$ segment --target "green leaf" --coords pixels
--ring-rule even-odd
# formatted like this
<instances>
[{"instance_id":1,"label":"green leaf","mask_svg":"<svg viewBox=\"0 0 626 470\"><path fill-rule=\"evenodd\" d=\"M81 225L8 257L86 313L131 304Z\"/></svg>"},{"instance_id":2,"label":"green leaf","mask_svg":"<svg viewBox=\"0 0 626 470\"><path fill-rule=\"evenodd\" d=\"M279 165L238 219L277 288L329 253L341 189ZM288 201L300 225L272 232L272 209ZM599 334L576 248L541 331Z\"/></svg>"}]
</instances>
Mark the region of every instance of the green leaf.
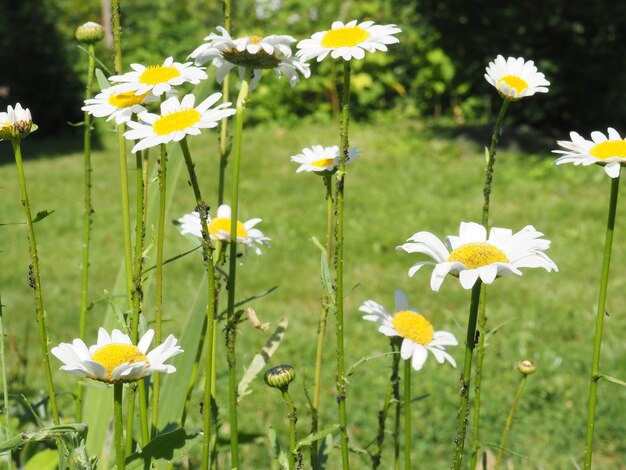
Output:
<instances>
[{"instance_id":1,"label":"green leaf","mask_svg":"<svg viewBox=\"0 0 626 470\"><path fill-rule=\"evenodd\" d=\"M100 68L96 68L95 71L95 76L99 86L101 90L112 87L110 83L103 72Z\"/></svg>"},{"instance_id":2,"label":"green leaf","mask_svg":"<svg viewBox=\"0 0 626 470\"><path fill-rule=\"evenodd\" d=\"M323 470L325 469L329 459L330 453L333 447L332 442L333 444L333 438L332 434L328 434L324 439L321 444L318 450L316 470Z\"/></svg>"},{"instance_id":3,"label":"green leaf","mask_svg":"<svg viewBox=\"0 0 626 470\"><path fill-rule=\"evenodd\" d=\"M117 327L126 334L130 336L130 331L126 322L126 318L124 313L117 302L109 292L105 289L104 295L109 305L110 309L114 312L117 322Z\"/></svg>"},{"instance_id":4,"label":"green leaf","mask_svg":"<svg viewBox=\"0 0 626 470\"><path fill-rule=\"evenodd\" d=\"M1 453L21 447L27 443L32 442L37 442L57 439L68 433L74 433L84 437L87 432L87 426L81 423L74 423L76 424L71 424L48 427L42 428L37 431L20 433L5 441L0 444L0 453Z\"/></svg>"},{"instance_id":5,"label":"green leaf","mask_svg":"<svg viewBox=\"0 0 626 470\"><path fill-rule=\"evenodd\" d=\"M356 368L362 364L369 361L380 358L396 354L399 354L399 351L394 351L392 352L388 352L364 357L360 359L349 368L345 376L348 377L353 374Z\"/></svg>"},{"instance_id":6,"label":"green leaf","mask_svg":"<svg viewBox=\"0 0 626 470\"><path fill-rule=\"evenodd\" d=\"M270 338L266 342L260 352L255 355L248 367L244 369L244 374L237 387L238 402L245 396L251 393L249 387L260 371L264 369L272 355L275 353L284 337L288 324L287 318L283 318Z\"/></svg>"},{"instance_id":7,"label":"green leaf","mask_svg":"<svg viewBox=\"0 0 626 470\"><path fill-rule=\"evenodd\" d=\"M288 459L286 453L282 450L278 441L276 433L273 427L270 426L268 430L268 435L270 446L273 451L276 458L280 466L281 470L288 470L289 466Z\"/></svg>"},{"instance_id":8,"label":"green leaf","mask_svg":"<svg viewBox=\"0 0 626 470\"><path fill-rule=\"evenodd\" d=\"M306 446L310 446L312 443L324 438L329 435L332 435L333 432L340 428L340 424L334 424L320 431L313 433L301 440L297 443L295 449L296 451L302 447Z\"/></svg>"},{"instance_id":9,"label":"green leaf","mask_svg":"<svg viewBox=\"0 0 626 470\"><path fill-rule=\"evenodd\" d=\"M42 210L42 211L37 212L32 222L35 223L39 222L49 216L56 211L54 210L50 211L46 210Z\"/></svg>"},{"instance_id":10,"label":"green leaf","mask_svg":"<svg viewBox=\"0 0 626 470\"><path fill-rule=\"evenodd\" d=\"M132 454L126 458L126 469L128 470L148 468L149 462L159 460L174 461L179 459L186 455L189 448L195 443L194 441L201 433L188 434L184 429L178 428L178 429L158 435L153 439L140 451Z\"/></svg>"},{"instance_id":11,"label":"green leaf","mask_svg":"<svg viewBox=\"0 0 626 470\"><path fill-rule=\"evenodd\" d=\"M600 377L601 378L606 380L612 383L626 387L626 382L623 381L613 377L607 375L601 374Z\"/></svg>"},{"instance_id":12,"label":"green leaf","mask_svg":"<svg viewBox=\"0 0 626 470\"><path fill-rule=\"evenodd\" d=\"M59 460L59 455L57 451L52 449L45 449L40 452L36 453L34 457L33 457L27 461L23 468L25 470L54 470L58 468Z\"/></svg>"},{"instance_id":13,"label":"green leaf","mask_svg":"<svg viewBox=\"0 0 626 470\"><path fill-rule=\"evenodd\" d=\"M320 265L321 271L321 277L322 283L326 293L329 303L331 306L335 304L335 299L330 270L328 263L328 255L326 249L324 248L316 237L312 237L313 243L320 249L321 253Z\"/></svg>"}]
</instances>

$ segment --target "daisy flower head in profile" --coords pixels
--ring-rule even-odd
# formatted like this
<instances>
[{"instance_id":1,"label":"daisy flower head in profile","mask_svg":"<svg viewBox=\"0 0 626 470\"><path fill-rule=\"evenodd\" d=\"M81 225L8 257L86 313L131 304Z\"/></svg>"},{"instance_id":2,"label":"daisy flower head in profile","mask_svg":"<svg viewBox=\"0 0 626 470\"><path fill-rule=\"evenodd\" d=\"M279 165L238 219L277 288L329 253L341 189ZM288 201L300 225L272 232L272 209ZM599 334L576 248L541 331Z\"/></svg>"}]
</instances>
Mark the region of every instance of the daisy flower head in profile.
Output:
<instances>
[{"instance_id":1,"label":"daisy flower head in profile","mask_svg":"<svg viewBox=\"0 0 626 470\"><path fill-rule=\"evenodd\" d=\"M138 114L146 110L143 105L147 103L156 101L159 99L149 92L139 95L132 91L121 91L119 86L113 86L104 89L93 98L85 100L85 105L80 109L97 118L107 117L107 121L114 120L117 125L130 121L134 113Z\"/></svg>"},{"instance_id":2,"label":"daisy flower head in profile","mask_svg":"<svg viewBox=\"0 0 626 470\"><path fill-rule=\"evenodd\" d=\"M537 68L532 60L526 61L521 57L517 58L511 57L505 59L502 55L498 55L496 59L489 63L484 76L487 81L494 86L503 99L510 101L515 101L525 97L534 95L536 93L546 93L550 84L545 78L543 73L538 72Z\"/></svg>"},{"instance_id":3,"label":"daisy flower head in profile","mask_svg":"<svg viewBox=\"0 0 626 470\"><path fill-rule=\"evenodd\" d=\"M265 236L260 230L254 227L263 220L260 218L254 218L245 222L237 221L237 243L240 243L254 250L257 255L262 255L261 246L269 247L270 238ZM211 239L227 242L231 241L230 230L231 232L231 208L227 205L218 206L217 217L208 219L208 230ZM198 212L193 212L183 216L177 220L181 234L185 235L189 234L199 238L202 237L201 221Z\"/></svg>"},{"instance_id":4,"label":"daisy flower head in profile","mask_svg":"<svg viewBox=\"0 0 626 470\"><path fill-rule=\"evenodd\" d=\"M423 231L415 234L404 244L396 248L409 253L424 253L435 261L422 261L415 264L409 269L409 276L413 276L419 269L426 265L434 265L430 286L433 291L438 291L447 274L458 277L463 288L471 289L479 278L486 284L490 284L498 277L513 274L521 276L520 268L532 268L541 267L549 271L558 271L556 264L544 253L550 247L550 241L542 238L543 234L530 225L514 234L510 229L492 227L487 238L486 228L480 224L461 222L458 236L448 236L443 244L433 233Z\"/></svg>"},{"instance_id":5,"label":"daisy flower head in profile","mask_svg":"<svg viewBox=\"0 0 626 470\"><path fill-rule=\"evenodd\" d=\"M169 335L162 344L147 352L154 335L154 330L150 329L144 334L137 345L133 345L129 336L116 329L110 334L103 328L99 328L97 343L87 348L82 339L75 339L70 343L62 343L51 349L51 353L65 364L59 369L78 376L89 378L107 383L128 382L137 381L156 372L174 373L176 369L173 365L165 364L166 360L183 352L173 335Z\"/></svg>"},{"instance_id":6,"label":"daisy flower head in profile","mask_svg":"<svg viewBox=\"0 0 626 470\"><path fill-rule=\"evenodd\" d=\"M232 103L226 102L212 108L210 107L221 99L221 93L214 93L195 107L195 97L192 93L187 95L180 101L174 96L167 99L160 106L161 115L145 112L139 114L140 122L130 121L126 124L131 128L124 135L127 140L140 140L132 149L132 153L148 148L173 141L177 142L183 139L187 135L199 135L204 128L213 128L217 126L221 119L235 114L235 110L229 107Z\"/></svg>"},{"instance_id":7,"label":"daisy flower head in profile","mask_svg":"<svg viewBox=\"0 0 626 470\"><path fill-rule=\"evenodd\" d=\"M252 71L251 88L255 87L261 78L264 69L272 69L278 77L285 75L291 86L295 86L300 78L299 74L306 78L310 77L310 67L292 54L291 45L297 40L291 36L285 35L272 35L264 37L254 35L234 38L222 27L217 27L219 34L212 33L205 38L206 42L195 49L189 57L194 59L198 66L210 61L217 70L216 77L218 83L222 83L223 79L233 68L237 67L240 77L243 77L247 69Z\"/></svg>"},{"instance_id":8,"label":"daisy flower head in profile","mask_svg":"<svg viewBox=\"0 0 626 470\"><path fill-rule=\"evenodd\" d=\"M337 170L340 160L340 154L339 147L335 145L334 146L324 147L320 145L314 145L313 147L302 149L302 153L290 157L292 162L301 163L296 171L297 173L304 172L311 172L323 175L333 173ZM351 148L348 153L348 157L345 163L350 163L361 155L358 148Z\"/></svg>"},{"instance_id":9,"label":"daisy flower head in profile","mask_svg":"<svg viewBox=\"0 0 626 470\"><path fill-rule=\"evenodd\" d=\"M618 132L613 128L608 128L607 135L597 131L591 132L591 140L587 140L574 131L570 133L571 141L559 141L556 143L567 150L555 150L552 152L563 155L554 162L558 165L568 163L585 166L596 164L603 166L606 174L612 178L617 178L620 174L621 166L626 164L626 139L622 138Z\"/></svg>"},{"instance_id":10,"label":"daisy flower head in profile","mask_svg":"<svg viewBox=\"0 0 626 470\"><path fill-rule=\"evenodd\" d=\"M124 92L134 92L138 95L143 95L149 92L157 96L170 91L174 86L178 86L184 83L197 84L208 77L202 68L192 66L192 62L182 63L174 62L172 57L168 57L163 64L153 65L147 67L140 64L131 64L132 72L128 72L122 75L113 76L108 79L113 82L120 83L120 90Z\"/></svg>"},{"instance_id":11,"label":"daisy flower head in profile","mask_svg":"<svg viewBox=\"0 0 626 470\"><path fill-rule=\"evenodd\" d=\"M423 366L430 351L434 355L438 363L443 364L446 360L455 368L457 362L444 350L448 346L457 346L458 342L452 333L445 331L435 331L431 323L417 310L409 308L407 297L402 290L395 290L395 308L394 313L388 312L383 306L372 300L367 301L358 309L365 314L363 319L381 324L377 330L388 337L401 337L402 341L400 352L402 359L408 360L410 357L412 367L416 370L420 370Z\"/></svg>"},{"instance_id":12,"label":"daisy flower head in profile","mask_svg":"<svg viewBox=\"0 0 626 470\"><path fill-rule=\"evenodd\" d=\"M6 112L0 112L0 140L22 139L37 129L37 125L33 124L30 110L27 108L22 108L21 103L16 103L15 108L9 105Z\"/></svg>"},{"instance_id":13,"label":"daisy flower head in profile","mask_svg":"<svg viewBox=\"0 0 626 470\"><path fill-rule=\"evenodd\" d=\"M340 21L333 22L330 30L313 33L311 38L300 41L296 47L300 50L296 53L302 60L307 61L316 58L319 63L329 54L333 59L342 58L347 61L354 58L359 60L365 58L365 52L387 51L387 45L400 42L394 35L400 33L401 29L394 24L384 25L377 25L372 21L357 23L356 19L345 24Z\"/></svg>"}]
</instances>

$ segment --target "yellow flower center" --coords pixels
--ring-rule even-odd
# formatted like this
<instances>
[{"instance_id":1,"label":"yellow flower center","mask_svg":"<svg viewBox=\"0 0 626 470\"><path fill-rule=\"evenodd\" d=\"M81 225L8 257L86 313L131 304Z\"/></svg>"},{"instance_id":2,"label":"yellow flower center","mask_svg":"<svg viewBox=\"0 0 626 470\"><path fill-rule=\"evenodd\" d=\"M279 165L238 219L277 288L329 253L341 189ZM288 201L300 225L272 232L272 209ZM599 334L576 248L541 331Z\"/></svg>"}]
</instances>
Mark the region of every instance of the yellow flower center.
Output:
<instances>
[{"instance_id":1,"label":"yellow flower center","mask_svg":"<svg viewBox=\"0 0 626 470\"><path fill-rule=\"evenodd\" d=\"M92 355L91 359L99 363L105 368L109 381L112 380L112 372L119 366L126 363L134 364L132 363L144 362L149 366L149 360L136 346L132 345L113 343L104 346L99 349Z\"/></svg>"},{"instance_id":2,"label":"yellow flower center","mask_svg":"<svg viewBox=\"0 0 626 470\"><path fill-rule=\"evenodd\" d=\"M255 35L249 37L249 44L257 45L261 43L263 39L262 37Z\"/></svg>"},{"instance_id":3,"label":"yellow flower center","mask_svg":"<svg viewBox=\"0 0 626 470\"><path fill-rule=\"evenodd\" d=\"M370 37L370 33L364 29L357 26L352 27L345 27L337 29L333 29L326 32L321 41L322 47L328 48L351 47L358 45Z\"/></svg>"},{"instance_id":4,"label":"yellow flower center","mask_svg":"<svg viewBox=\"0 0 626 470\"><path fill-rule=\"evenodd\" d=\"M312 162L311 165L315 167L320 167L333 166L334 164L335 159L333 158L323 158L325 159L320 159Z\"/></svg>"},{"instance_id":5,"label":"yellow flower center","mask_svg":"<svg viewBox=\"0 0 626 470\"><path fill-rule=\"evenodd\" d=\"M528 88L528 83L524 80L519 77L512 75L507 75L500 78L497 83L498 88L502 81L511 88L513 88L517 93L521 93L523 91Z\"/></svg>"},{"instance_id":6,"label":"yellow flower center","mask_svg":"<svg viewBox=\"0 0 626 470\"><path fill-rule=\"evenodd\" d=\"M154 132L158 135L166 135L176 131L181 131L193 125L199 121L202 115L195 109L189 109L175 112L159 117L155 123L154 121L153 128Z\"/></svg>"},{"instance_id":7,"label":"yellow flower center","mask_svg":"<svg viewBox=\"0 0 626 470\"><path fill-rule=\"evenodd\" d=\"M230 234L231 228L231 218L215 218L211 220L208 226L209 233L215 237L219 239L223 239L223 231ZM239 221L237 221L237 238L245 238L249 235L243 224Z\"/></svg>"},{"instance_id":8,"label":"yellow flower center","mask_svg":"<svg viewBox=\"0 0 626 470\"><path fill-rule=\"evenodd\" d=\"M468 243L463 245L452 251L447 261L454 261L463 263L468 269L474 269L497 262L509 263L509 259L502 250L488 243L483 242L481 243Z\"/></svg>"},{"instance_id":9,"label":"yellow flower center","mask_svg":"<svg viewBox=\"0 0 626 470\"><path fill-rule=\"evenodd\" d=\"M151 85L155 85L167 82L172 79L181 76L180 71L176 67L172 66L164 66L159 65L147 67L142 73L139 78L139 82L143 84Z\"/></svg>"},{"instance_id":10,"label":"yellow flower center","mask_svg":"<svg viewBox=\"0 0 626 470\"><path fill-rule=\"evenodd\" d=\"M408 339L417 344L428 345L433 340L434 330L430 322L421 314L411 311L401 311L394 314L392 321L393 326L397 333L404 338Z\"/></svg>"},{"instance_id":11,"label":"yellow flower center","mask_svg":"<svg viewBox=\"0 0 626 470\"><path fill-rule=\"evenodd\" d=\"M109 104L118 108L125 108L130 107L134 105L141 104L145 98L149 94L136 95L135 92L125 92L127 93L111 94L109 96Z\"/></svg>"},{"instance_id":12,"label":"yellow flower center","mask_svg":"<svg viewBox=\"0 0 626 470\"><path fill-rule=\"evenodd\" d=\"M593 146L589 151L592 156L598 159L606 159L611 157L615 157L626 158L626 140L616 140L612 141L608 141L602 142Z\"/></svg>"}]
</instances>

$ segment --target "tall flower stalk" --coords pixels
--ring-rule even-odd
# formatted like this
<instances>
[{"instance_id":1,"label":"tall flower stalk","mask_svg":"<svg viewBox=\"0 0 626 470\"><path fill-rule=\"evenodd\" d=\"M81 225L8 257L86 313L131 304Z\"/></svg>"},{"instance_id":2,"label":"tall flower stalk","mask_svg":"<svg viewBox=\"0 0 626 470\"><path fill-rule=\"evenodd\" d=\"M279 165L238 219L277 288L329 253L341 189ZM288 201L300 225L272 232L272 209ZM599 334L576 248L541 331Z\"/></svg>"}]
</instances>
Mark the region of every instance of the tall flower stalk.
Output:
<instances>
[{"instance_id":1,"label":"tall flower stalk","mask_svg":"<svg viewBox=\"0 0 626 470\"><path fill-rule=\"evenodd\" d=\"M230 151L228 143L228 120L225 118L220 121L219 147L220 161L219 167L218 190L218 206L223 204L225 185L225 173L228 162L228 158ZM229 34L231 31L231 0L223 0L222 4L223 8L224 24L224 28ZM227 74L224 78L222 84L222 102L229 102L230 84L230 76Z\"/></svg>"},{"instance_id":2,"label":"tall flower stalk","mask_svg":"<svg viewBox=\"0 0 626 470\"><path fill-rule=\"evenodd\" d=\"M329 298L325 288L323 288L322 305L318 326L314 380L314 387L311 412L312 416L311 429L312 434L316 433L319 429L319 414L321 383L321 374L323 361L324 343L328 314L331 307ZM326 172L323 176L326 190L327 220L326 247L326 264L330 266L332 254L333 226L333 200L332 173ZM316 440L311 446L311 462L312 468L316 468L317 462L317 454L318 446Z\"/></svg>"},{"instance_id":3,"label":"tall flower stalk","mask_svg":"<svg viewBox=\"0 0 626 470\"><path fill-rule=\"evenodd\" d=\"M487 290L485 285L481 293L478 317L478 332L477 357L474 388L473 417L472 450L470 468L475 468L477 463L479 443L480 421L481 391L485 344L486 336L487 332L486 327L487 323L486 312L486 298ZM485 171L485 179L483 189L483 202L481 222L487 231L489 229L490 200L496 155L497 146L502 132L502 123L510 102L508 99L504 99L495 123L491 139Z\"/></svg>"},{"instance_id":4,"label":"tall flower stalk","mask_svg":"<svg viewBox=\"0 0 626 470\"><path fill-rule=\"evenodd\" d=\"M36 128L32 123L32 118L28 109L23 110L18 102L14 110L10 107L7 113L0 113L0 139L11 139L20 184L21 200L26 220L31 261L29 268L29 284L34 293L35 307L38 325L39 339L51 410L54 423L58 425L60 422L54 386L49 359L48 343L47 317L44 307L43 296L41 287L39 261L33 221L28 194L21 150L21 139L27 135Z\"/></svg>"},{"instance_id":5,"label":"tall flower stalk","mask_svg":"<svg viewBox=\"0 0 626 470\"><path fill-rule=\"evenodd\" d=\"M231 210L230 240L228 282L226 343L229 378L229 422L231 429L230 443L231 447L231 467L239 468L238 427L237 402L237 382L235 366L236 362L235 350L237 325L235 319L236 270L237 266L237 226L238 216L239 180L243 127L243 114L247 104L249 88L249 69L241 81L240 88L236 104L232 177Z\"/></svg>"},{"instance_id":6,"label":"tall flower stalk","mask_svg":"<svg viewBox=\"0 0 626 470\"><path fill-rule=\"evenodd\" d=\"M406 359L404 366L404 400L403 398L404 406L404 470L411 470L411 362Z\"/></svg>"},{"instance_id":7,"label":"tall flower stalk","mask_svg":"<svg viewBox=\"0 0 626 470\"><path fill-rule=\"evenodd\" d=\"M92 173L91 156L91 117L88 111L84 111L84 133L83 137L84 157L83 163L84 167L84 203L83 226L82 268L81 279L81 298L79 324L79 336L84 338L86 331L86 319L89 303L88 298L90 246L92 217L93 211L91 193L91 177ZM85 100L90 99L93 93L93 86L95 67L95 43L103 38L103 29L100 25L93 23L86 23L77 29L76 36L79 42L86 43L88 55L87 78L85 93ZM81 381L77 383L76 398L76 422L82 422L84 388Z\"/></svg>"},{"instance_id":8,"label":"tall flower stalk","mask_svg":"<svg viewBox=\"0 0 626 470\"><path fill-rule=\"evenodd\" d=\"M592 466L593 446L593 437L595 422L595 415L597 400L597 392L598 382L601 378L600 371L600 358L602 339L602 335L605 311L611 256L617 204L619 189L619 174L611 180L611 186L609 202L608 218L605 239L605 243L597 309L594 340L590 385L588 399L588 410L586 434L585 457L584 466L585 470L589 470Z\"/></svg>"},{"instance_id":9,"label":"tall flower stalk","mask_svg":"<svg viewBox=\"0 0 626 470\"><path fill-rule=\"evenodd\" d=\"M123 433L124 432L122 407L123 395L123 382L118 382L113 385L114 389L114 433L116 453L116 459L117 469L124 470L125 468L125 457Z\"/></svg>"},{"instance_id":10,"label":"tall flower stalk","mask_svg":"<svg viewBox=\"0 0 626 470\"><path fill-rule=\"evenodd\" d=\"M351 69L349 60L343 63L343 85L340 139L341 140L339 165L336 177L336 229L335 233L336 273L336 310L337 363L336 378L337 400L339 408L339 418L340 422L342 463L344 470L349 468L349 456L347 426L346 399L345 367L344 360L344 288L343 281L344 249L344 198L346 167L349 149L349 121Z\"/></svg>"},{"instance_id":11,"label":"tall flower stalk","mask_svg":"<svg viewBox=\"0 0 626 470\"><path fill-rule=\"evenodd\" d=\"M201 226L203 257L206 263L208 283L207 323L206 337L208 338L206 352L204 397L203 426L204 435L203 437L202 468L209 468L211 461L211 444L213 437L213 429L212 404L215 399L214 372L214 350L216 323L215 311L216 307L216 290L215 267L213 255L213 247L209 237L208 222L208 207L203 198L195 171L195 167L190 153L186 138L183 138L180 143L196 203L196 208L199 215Z\"/></svg>"},{"instance_id":12,"label":"tall flower stalk","mask_svg":"<svg viewBox=\"0 0 626 470\"><path fill-rule=\"evenodd\" d=\"M474 285L472 289L470 308L465 346L464 367L460 382L460 401L457 419L458 423L455 441L455 450L453 462L453 466L454 470L460 470L462 461L465 439L468 424L469 402L469 390L471 381L472 359L474 349L476 345L476 328L480 296L482 283L479 279Z\"/></svg>"}]
</instances>

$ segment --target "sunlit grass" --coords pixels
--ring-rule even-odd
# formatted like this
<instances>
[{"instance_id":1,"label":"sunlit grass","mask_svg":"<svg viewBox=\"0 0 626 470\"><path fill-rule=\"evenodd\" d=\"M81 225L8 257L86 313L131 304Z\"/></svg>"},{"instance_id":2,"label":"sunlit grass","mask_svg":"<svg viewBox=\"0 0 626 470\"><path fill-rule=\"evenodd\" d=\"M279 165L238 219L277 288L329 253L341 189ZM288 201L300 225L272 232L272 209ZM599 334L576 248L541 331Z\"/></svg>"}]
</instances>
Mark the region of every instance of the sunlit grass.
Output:
<instances>
[{"instance_id":1,"label":"sunlit grass","mask_svg":"<svg viewBox=\"0 0 626 470\"><path fill-rule=\"evenodd\" d=\"M508 443L520 468L570 468L582 458L592 331L610 182L601 168L554 167L550 148L531 154L512 150L499 152L491 206L491 224L518 230L531 223L553 242L548 254L559 265L559 274L528 269L520 279L504 278L489 286L488 320L491 327L502 325L488 341L483 388L483 441L496 445L519 378L514 362L526 358L536 361L538 372L529 379ZM388 341L358 315L358 306L368 298L393 306L393 289L404 288L411 302L443 329L463 338L470 294L449 278L437 294L429 289L429 274L421 272L409 280L406 270L419 258L396 251L394 247L421 229L443 236L456 231L460 221L480 221L484 157L481 142L449 137L435 128L411 122L354 125L350 143L360 148L363 156L348 168L346 212L346 363L348 367L362 357L388 351ZM250 251L238 272L238 297L245 297L277 285L278 290L252 304L261 319L276 325L284 315L290 320L287 336L271 363L292 363L298 375L291 389L299 411L299 434L304 436L309 426L303 383L311 387L320 296L319 251L310 238L326 236L323 178L296 172L288 158L306 146L338 144L336 128L306 125L294 130L265 126L247 130L241 171L240 218L262 217L261 230L272 239L272 247L259 257ZM22 144L33 210L57 210L53 215L36 225L51 344L76 338L78 329L82 211L82 152L54 155L55 141L37 146L39 159L27 160L37 138L36 133ZM45 385L37 351L34 309L28 283L28 252L24 225L0 226L0 280L8 341L10 390L31 396ZM93 152L94 214L91 297L96 303L89 313L88 332L93 340L107 306L102 294L113 287L122 259L118 165L113 134L103 129L104 148ZM413 405L414 425L413 455L416 461L432 462L432 468L447 468L451 460L456 421L459 370L429 362L413 379L414 397L429 395ZM362 365L349 380L347 403L352 447L363 448L376 434L376 413L382 404L391 363L388 357ZM601 370L624 380L623 342L626 320L621 310L626 283L623 208L619 203ZM626 391L615 384L601 383L596 432L597 463L614 469L626 464L625 423L620 419ZM164 300L165 332L179 333L203 272L200 254L194 253L165 267ZM279 394L268 393L261 380L241 403L241 432L265 434L271 422L286 446L284 410ZM213 134L190 141L203 190L213 198L216 191L217 143ZM0 166L1 224L23 220L14 165ZM334 391L334 348L330 326L322 392L322 428L337 421ZM267 337L244 324L240 329L239 372L248 363ZM194 208L184 174L174 191L168 219L176 219ZM193 246L171 225L166 227L165 258L171 257ZM242 448L243 462L265 465L269 458L266 445ZM73 382L55 371L58 389L72 390ZM191 423L199 424L199 392L192 407ZM218 379L225 385L225 358L218 356ZM10 161L10 145L1 145L2 161ZM355 456L356 469L366 465L367 456ZM153 300L148 294L145 311L151 319ZM462 347L448 349L459 362ZM154 249L148 253L147 267L154 263ZM222 414L227 410L224 392ZM146 242L153 238L149 227Z\"/></svg>"}]
</instances>

